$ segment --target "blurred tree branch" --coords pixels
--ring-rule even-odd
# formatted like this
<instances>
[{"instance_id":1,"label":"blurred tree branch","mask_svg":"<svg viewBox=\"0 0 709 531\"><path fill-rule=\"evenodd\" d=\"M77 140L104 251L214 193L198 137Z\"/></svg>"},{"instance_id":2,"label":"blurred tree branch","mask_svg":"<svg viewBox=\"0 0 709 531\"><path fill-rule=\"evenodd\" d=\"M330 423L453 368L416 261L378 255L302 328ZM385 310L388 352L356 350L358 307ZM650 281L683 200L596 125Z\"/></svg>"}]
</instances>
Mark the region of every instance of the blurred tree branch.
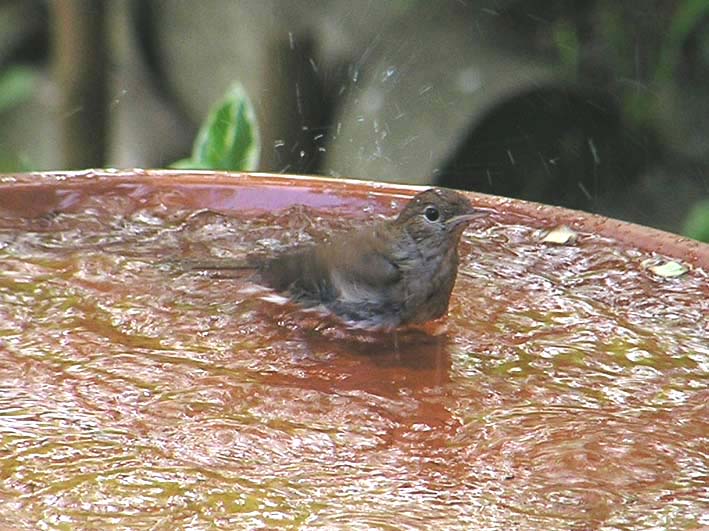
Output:
<instances>
[{"instance_id":1,"label":"blurred tree branch","mask_svg":"<svg viewBox=\"0 0 709 531\"><path fill-rule=\"evenodd\" d=\"M107 56L106 33L106 0L55 0L50 3L51 9L53 72L59 93L58 117L64 168L101 167L106 159L107 139L107 99L106 60Z\"/></svg>"}]
</instances>

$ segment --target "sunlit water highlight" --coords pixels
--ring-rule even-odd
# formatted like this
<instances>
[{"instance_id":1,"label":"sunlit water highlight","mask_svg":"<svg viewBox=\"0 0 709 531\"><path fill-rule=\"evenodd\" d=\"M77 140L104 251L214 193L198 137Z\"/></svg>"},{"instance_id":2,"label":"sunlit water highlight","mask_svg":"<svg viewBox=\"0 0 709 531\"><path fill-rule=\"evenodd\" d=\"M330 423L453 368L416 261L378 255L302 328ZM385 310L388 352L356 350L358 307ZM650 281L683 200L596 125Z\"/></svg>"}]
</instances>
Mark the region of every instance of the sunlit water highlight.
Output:
<instances>
[{"instance_id":1,"label":"sunlit water highlight","mask_svg":"<svg viewBox=\"0 0 709 531\"><path fill-rule=\"evenodd\" d=\"M5 219L0 230L0 529L268 529L605 529L694 529L707 524L708 440L709 309L706 271L695 269L679 279L658 279L642 267L647 254L583 233L575 246L539 244L524 220L495 214L467 230L460 248L462 263L445 334L434 337L414 331L393 336L347 330L313 313L264 301L246 277L221 281L176 271L169 262L177 257L236 256L311 240L377 218L376 212L360 212L358 219L297 206L276 214L234 215L149 208L122 217L120 200L97 209L30 220Z\"/></svg>"}]
</instances>

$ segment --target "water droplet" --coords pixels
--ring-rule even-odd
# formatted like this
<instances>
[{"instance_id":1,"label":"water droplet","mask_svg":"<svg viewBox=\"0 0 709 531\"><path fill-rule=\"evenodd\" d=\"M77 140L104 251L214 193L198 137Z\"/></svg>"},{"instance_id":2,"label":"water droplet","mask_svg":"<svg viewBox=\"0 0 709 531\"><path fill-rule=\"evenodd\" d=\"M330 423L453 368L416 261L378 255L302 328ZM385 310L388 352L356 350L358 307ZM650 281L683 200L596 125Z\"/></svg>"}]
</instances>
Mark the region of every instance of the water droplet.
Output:
<instances>
[{"instance_id":1,"label":"water droplet","mask_svg":"<svg viewBox=\"0 0 709 531\"><path fill-rule=\"evenodd\" d=\"M507 154L511 164L515 166L516 162L510 149L508 149L507 152Z\"/></svg>"},{"instance_id":2,"label":"water droplet","mask_svg":"<svg viewBox=\"0 0 709 531\"><path fill-rule=\"evenodd\" d=\"M394 66L391 66L387 67L382 75L381 80L383 82L385 82L391 79L397 74L397 70Z\"/></svg>"},{"instance_id":3,"label":"water droplet","mask_svg":"<svg viewBox=\"0 0 709 531\"><path fill-rule=\"evenodd\" d=\"M587 142L595 163L597 165L601 164L600 163L600 158L593 139L594 138L588 137Z\"/></svg>"},{"instance_id":4,"label":"water droplet","mask_svg":"<svg viewBox=\"0 0 709 531\"><path fill-rule=\"evenodd\" d=\"M426 85L422 87L421 87L419 91L419 95L423 95L432 90L433 86L431 85Z\"/></svg>"}]
</instances>

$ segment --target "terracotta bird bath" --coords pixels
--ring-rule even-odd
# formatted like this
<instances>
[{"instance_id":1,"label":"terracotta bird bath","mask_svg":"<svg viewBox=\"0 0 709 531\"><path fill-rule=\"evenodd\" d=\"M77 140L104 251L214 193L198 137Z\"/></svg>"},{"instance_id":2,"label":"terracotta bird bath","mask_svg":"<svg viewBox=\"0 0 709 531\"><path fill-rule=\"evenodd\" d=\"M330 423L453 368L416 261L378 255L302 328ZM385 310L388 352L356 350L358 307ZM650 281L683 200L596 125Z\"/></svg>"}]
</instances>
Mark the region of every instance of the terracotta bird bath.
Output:
<instances>
[{"instance_id":1,"label":"terracotta bird bath","mask_svg":"<svg viewBox=\"0 0 709 531\"><path fill-rule=\"evenodd\" d=\"M444 329L434 334L421 330L398 334L355 331L291 304L276 304L246 278L219 279L177 270L170 265L182 258L231 257L322 239L329 233L394 215L419 188L313 177L198 172L93 170L0 176L0 529L162 529L173 528L276 529L696 529L709 525L706 509L709 351L709 246L677 236L585 213L473 193L470 201L491 214L468 227L460 244L461 265Z\"/></svg>"}]
</instances>

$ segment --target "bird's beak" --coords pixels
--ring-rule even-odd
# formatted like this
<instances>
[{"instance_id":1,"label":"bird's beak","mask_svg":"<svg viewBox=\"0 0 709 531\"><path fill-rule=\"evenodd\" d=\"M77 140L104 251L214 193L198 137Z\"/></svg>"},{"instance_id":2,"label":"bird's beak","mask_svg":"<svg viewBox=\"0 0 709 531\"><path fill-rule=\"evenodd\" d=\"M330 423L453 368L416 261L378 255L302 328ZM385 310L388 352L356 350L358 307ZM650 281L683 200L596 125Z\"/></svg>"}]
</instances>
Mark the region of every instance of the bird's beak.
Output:
<instances>
[{"instance_id":1,"label":"bird's beak","mask_svg":"<svg viewBox=\"0 0 709 531\"><path fill-rule=\"evenodd\" d=\"M475 210L477 211L466 214L455 216L448 220L448 224L453 227L455 227L462 224L466 224L475 219L481 218L487 216L489 212Z\"/></svg>"}]
</instances>

